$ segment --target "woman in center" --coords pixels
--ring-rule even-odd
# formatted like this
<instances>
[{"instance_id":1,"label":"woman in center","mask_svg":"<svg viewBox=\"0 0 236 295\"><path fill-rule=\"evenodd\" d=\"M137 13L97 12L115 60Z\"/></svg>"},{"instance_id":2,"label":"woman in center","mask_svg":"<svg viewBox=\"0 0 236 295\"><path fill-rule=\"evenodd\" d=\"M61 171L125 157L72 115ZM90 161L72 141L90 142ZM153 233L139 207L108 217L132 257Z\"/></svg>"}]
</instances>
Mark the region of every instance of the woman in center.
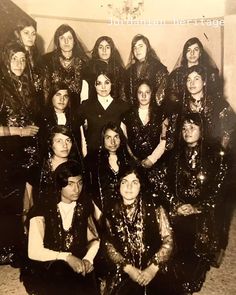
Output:
<instances>
[{"instance_id":1,"label":"woman in center","mask_svg":"<svg viewBox=\"0 0 236 295\"><path fill-rule=\"evenodd\" d=\"M157 289L160 294L172 294L167 283L167 274L164 274L172 251L173 245L172 233L166 213L161 204L154 204L151 198L147 195L142 194L141 177L136 168L127 166L120 178L119 191L120 198L113 200L110 209L107 210L106 217L106 226L107 230L106 245L106 250L109 258L114 266L110 274L107 279L106 294L157 294Z\"/></svg>"}]
</instances>

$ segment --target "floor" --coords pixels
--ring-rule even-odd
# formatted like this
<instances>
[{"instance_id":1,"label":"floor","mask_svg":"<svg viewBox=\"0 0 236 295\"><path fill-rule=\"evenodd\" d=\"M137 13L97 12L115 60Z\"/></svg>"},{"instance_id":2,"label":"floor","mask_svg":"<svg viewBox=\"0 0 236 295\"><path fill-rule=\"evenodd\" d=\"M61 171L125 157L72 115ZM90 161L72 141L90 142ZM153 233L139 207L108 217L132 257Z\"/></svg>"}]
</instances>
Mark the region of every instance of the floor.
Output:
<instances>
[{"instance_id":1,"label":"floor","mask_svg":"<svg viewBox=\"0 0 236 295\"><path fill-rule=\"evenodd\" d=\"M205 295L236 295L236 209L234 212L231 224L229 238L229 243L227 248L225 254L222 264L219 268L213 268L208 272L205 284L200 292L194 294ZM8 295L12 294L17 295L23 295L27 294L22 283L19 280L19 270L8 265L4 266L0 266L0 295Z\"/></svg>"}]
</instances>

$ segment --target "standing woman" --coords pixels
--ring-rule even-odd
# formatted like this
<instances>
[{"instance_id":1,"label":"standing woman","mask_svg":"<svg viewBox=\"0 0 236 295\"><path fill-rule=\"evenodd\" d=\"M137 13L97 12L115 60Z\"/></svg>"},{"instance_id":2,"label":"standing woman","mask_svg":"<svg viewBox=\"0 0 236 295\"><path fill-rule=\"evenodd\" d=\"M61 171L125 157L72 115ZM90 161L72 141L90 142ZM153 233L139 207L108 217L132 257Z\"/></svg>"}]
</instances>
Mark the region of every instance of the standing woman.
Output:
<instances>
[{"instance_id":1,"label":"standing woman","mask_svg":"<svg viewBox=\"0 0 236 295\"><path fill-rule=\"evenodd\" d=\"M85 64L88 59L80 42L76 36L75 32L69 25L63 24L57 28L54 37L54 44L56 49L49 53L45 54L42 58L42 67L44 82L44 91L46 102L48 99L48 95L51 90L51 88L54 83L63 82L67 84L72 94L71 101L72 109L76 112L78 108L81 101L81 94L83 83L83 79L82 74Z\"/></svg>"},{"instance_id":2,"label":"standing woman","mask_svg":"<svg viewBox=\"0 0 236 295\"><path fill-rule=\"evenodd\" d=\"M113 75L114 79L113 84L113 97L125 100L124 85L124 67L123 62L117 49L115 46L114 42L111 37L106 36L102 36L97 39L92 50L92 57L87 66L86 71L86 77L89 82L90 86L90 93L94 89L95 77L97 73L102 71L109 72Z\"/></svg>"},{"instance_id":3,"label":"standing woman","mask_svg":"<svg viewBox=\"0 0 236 295\"><path fill-rule=\"evenodd\" d=\"M101 144L101 133L102 129L107 123L112 121L118 125L120 124L122 115L128 109L128 105L123 101L119 99L115 99L112 95L113 83L113 77L111 73L105 72L101 72L96 74L95 81L95 85L96 93L95 97L83 102L80 108L78 116L79 117L80 125L84 124L86 121L85 139L86 137L87 148L88 154L92 154L98 152L99 148Z\"/></svg>"},{"instance_id":4,"label":"standing woman","mask_svg":"<svg viewBox=\"0 0 236 295\"><path fill-rule=\"evenodd\" d=\"M222 195L227 173L228 167L224 156L224 152L215 145L211 147L204 139L204 127L202 123L201 116L197 113L191 113L183 118L181 140L179 148L175 154L170 159L166 172L169 187L175 195L176 201L173 212L173 229L175 233L176 243L176 251L174 259L174 270L177 281L175 294L191 294L200 290L205 280L206 273L209 269L211 263L214 263L215 257L220 249L220 241L224 220L218 218L218 213L224 209Z\"/></svg>"},{"instance_id":5,"label":"standing woman","mask_svg":"<svg viewBox=\"0 0 236 295\"><path fill-rule=\"evenodd\" d=\"M151 198L147 195L143 195L141 187L142 180L136 169L128 166L121 175L119 189L118 193L120 198L116 199L106 214L107 235L106 248L108 256L113 264L113 269L107 279L106 294L153 294L157 294L157 290L161 294L174 294L169 292L170 284L167 283L164 272L172 251L173 246L172 233L166 213L164 209L161 205L154 204Z\"/></svg>"},{"instance_id":6,"label":"standing woman","mask_svg":"<svg viewBox=\"0 0 236 295\"><path fill-rule=\"evenodd\" d=\"M128 145L133 156L141 164L143 168L151 168L162 156L167 148L172 146L170 138L167 139L167 130L169 127L169 123L168 119L162 111L162 108L157 106L155 102L155 99L152 94L151 81L143 80L137 84L137 103L123 117L121 126L127 138Z\"/></svg>"},{"instance_id":7,"label":"standing woman","mask_svg":"<svg viewBox=\"0 0 236 295\"><path fill-rule=\"evenodd\" d=\"M17 22L17 23L16 27L14 31L14 35L16 39L16 42L20 44L25 50L26 57L26 61L27 69L29 72L32 85L35 89L37 93L38 92L42 91L42 78L40 74L39 73L38 64L40 60L40 58L38 50L36 46L37 31L36 30L36 23L33 21L29 19L22 19Z\"/></svg>"},{"instance_id":8,"label":"standing woman","mask_svg":"<svg viewBox=\"0 0 236 295\"><path fill-rule=\"evenodd\" d=\"M168 72L166 67L161 63L154 50L151 46L148 38L142 35L138 34L133 38L131 46L130 61L128 67L126 71L125 88L126 96L128 101L133 105L137 100L136 93L137 95L137 85L139 81L144 79L149 81L153 90L153 94L155 98L156 104L160 106L164 98L164 94L167 83Z\"/></svg>"},{"instance_id":9,"label":"standing woman","mask_svg":"<svg viewBox=\"0 0 236 295\"><path fill-rule=\"evenodd\" d=\"M219 71L213 61L204 49L203 45L199 39L194 37L186 41L184 45L180 65L169 74L168 83L166 91L167 99L167 106L168 111L176 110L181 103L184 95L186 77L188 68L189 68L195 65L201 65L205 69L207 80L207 92L212 95L216 97L216 99L222 97L222 87L219 75Z\"/></svg>"},{"instance_id":10,"label":"standing woman","mask_svg":"<svg viewBox=\"0 0 236 295\"><path fill-rule=\"evenodd\" d=\"M1 181L0 188L0 232L1 236L0 247L0 256L3 262L9 263L15 251L22 246L23 241L21 216L23 213L23 196L27 178L30 170L38 161L38 146L37 135L39 128L37 125L37 117L38 109L37 102L31 91L30 80L26 70L26 58L24 50L18 43L8 43L5 47L2 53L1 60L0 87L0 164L0 177Z\"/></svg>"}]
</instances>

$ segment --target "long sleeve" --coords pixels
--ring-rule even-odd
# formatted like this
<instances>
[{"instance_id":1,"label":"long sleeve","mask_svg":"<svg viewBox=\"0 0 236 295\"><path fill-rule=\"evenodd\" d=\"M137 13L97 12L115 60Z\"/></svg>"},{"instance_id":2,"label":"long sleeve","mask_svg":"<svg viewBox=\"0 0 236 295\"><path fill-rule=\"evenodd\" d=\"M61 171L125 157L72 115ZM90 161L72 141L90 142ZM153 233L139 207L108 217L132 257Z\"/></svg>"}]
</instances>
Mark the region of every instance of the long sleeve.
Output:
<instances>
[{"instance_id":1,"label":"long sleeve","mask_svg":"<svg viewBox=\"0 0 236 295\"><path fill-rule=\"evenodd\" d=\"M165 265L165 264L169 259L173 249L173 239L172 230L168 219L165 210L162 208L164 207L160 207L156 209L156 218L159 225L159 230L161 237L162 241L162 245L158 252L156 252L149 262L149 264L153 263L161 266Z\"/></svg>"},{"instance_id":2,"label":"long sleeve","mask_svg":"<svg viewBox=\"0 0 236 295\"><path fill-rule=\"evenodd\" d=\"M100 241L98 235L95 225L91 216L88 219L87 235L88 243L88 249L86 255L82 258L88 260L92 265L93 263L93 261L98 251L100 245Z\"/></svg>"},{"instance_id":3,"label":"long sleeve","mask_svg":"<svg viewBox=\"0 0 236 295\"><path fill-rule=\"evenodd\" d=\"M46 248L45 249L43 239L44 241L45 227L45 222L44 217L40 216L39 216L32 218L30 221L29 233L28 246L28 254L29 258L33 260L44 261L58 260L62 260L66 261L67 256L72 253L68 252L64 252L54 251Z\"/></svg>"}]
</instances>

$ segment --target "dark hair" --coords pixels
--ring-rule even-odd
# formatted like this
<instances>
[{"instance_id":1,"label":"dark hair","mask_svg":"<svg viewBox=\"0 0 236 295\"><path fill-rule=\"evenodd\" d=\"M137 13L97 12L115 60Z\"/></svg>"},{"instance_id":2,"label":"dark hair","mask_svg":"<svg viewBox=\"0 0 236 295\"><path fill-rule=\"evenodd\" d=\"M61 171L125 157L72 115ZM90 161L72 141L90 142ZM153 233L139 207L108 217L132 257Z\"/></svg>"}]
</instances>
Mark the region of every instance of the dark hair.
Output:
<instances>
[{"instance_id":1,"label":"dark hair","mask_svg":"<svg viewBox=\"0 0 236 295\"><path fill-rule=\"evenodd\" d=\"M183 50L183 54L181 63L183 66L187 66L188 61L187 60L186 56L189 45L190 46L194 44L197 44L199 47L200 51L199 64L201 64L204 58L204 50L203 45L200 40L196 37L195 37L188 39L184 45Z\"/></svg>"},{"instance_id":2,"label":"dark hair","mask_svg":"<svg viewBox=\"0 0 236 295\"><path fill-rule=\"evenodd\" d=\"M6 44L2 52L1 56L1 60L2 64L6 67L7 70L12 70L10 69L11 59L12 57L15 53L20 52L24 53L25 55L25 50L21 45L16 42L10 42Z\"/></svg>"},{"instance_id":3,"label":"dark hair","mask_svg":"<svg viewBox=\"0 0 236 295\"><path fill-rule=\"evenodd\" d=\"M31 19L27 18L22 18L24 19L19 19L16 25L15 31L19 32L18 33L26 27L28 27L32 26L35 30L36 32L37 28L36 22Z\"/></svg>"},{"instance_id":4,"label":"dark hair","mask_svg":"<svg viewBox=\"0 0 236 295\"><path fill-rule=\"evenodd\" d=\"M104 144L104 140L106 131L110 129L111 130L119 134L120 140L120 147L118 148L126 146L126 139L124 135L122 130L119 125L114 122L109 122L102 128L101 137L101 143L102 149L105 149Z\"/></svg>"},{"instance_id":5,"label":"dark hair","mask_svg":"<svg viewBox=\"0 0 236 295\"><path fill-rule=\"evenodd\" d=\"M108 36L100 36L96 41L94 46L92 50L92 60L95 60L100 59L98 52L98 50L99 46L102 41L105 41L110 45L111 49L111 54L109 59L109 63L113 64L114 66L117 65L121 65L123 68L123 63L120 55L116 47L112 38Z\"/></svg>"},{"instance_id":6,"label":"dark hair","mask_svg":"<svg viewBox=\"0 0 236 295\"><path fill-rule=\"evenodd\" d=\"M113 80L114 82L114 77L112 73L107 71L100 71L96 73L95 78L95 85L97 82L97 78L101 75L103 75L110 80L111 84L111 93L110 91L111 96L113 95L114 87ZM96 94L96 90L95 88L95 92Z\"/></svg>"},{"instance_id":7,"label":"dark hair","mask_svg":"<svg viewBox=\"0 0 236 295\"><path fill-rule=\"evenodd\" d=\"M134 51L133 53L134 47L139 40L142 40L145 44L147 47L146 59L148 60L151 59L155 59L159 61L159 57L158 59L157 55L154 50L151 46L148 38L143 35L139 34L138 34L132 39L131 46L131 51L130 58L131 62L137 60L135 56L134 55Z\"/></svg>"},{"instance_id":8,"label":"dark hair","mask_svg":"<svg viewBox=\"0 0 236 295\"><path fill-rule=\"evenodd\" d=\"M201 65L194 65L192 66L187 69L186 76L186 83L187 81L188 75L192 73L192 72L196 72L201 76L203 81L206 82L207 76L207 72L205 67Z\"/></svg>"},{"instance_id":9,"label":"dark hair","mask_svg":"<svg viewBox=\"0 0 236 295\"><path fill-rule=\"evenodd\" d=\"M71 177L79 176L79 175L83 177L83 172L82 168L77 161L71 160L69 160L61 164L56 168L55 173L55 179L57 187L59 190L68 185L68 178Z\"/></svg>"},{"instance_id":10,"label":"dark hair","mask_svg":"<svg viewBox=\"0 0 236 295\"><path fill-rule=\"evenodd\" d=\"M72 34L74 42L73 50L73 55L78 56L85 62L89 59L88 58L86 54L80 41L79 41L73 28L66 24L61 24L57 29L54 35L54 43L58 51L61 52L60 48L59 37L63 35L64 33L69 32Z\"/></svg>"},{"instance_id":11,"label":"dark hair","mask_svg":"<svg viewBox=\"0 0 236 295\"><path fill-rule=\"evenodd\" d=\"M202 121L201 114L197 113L187 113L189 114L185 114L182 119L182 123L181 125L182 127L184 123L187 122L192 123L198 126L202 127L203 122Z\"/></svg>"},{"instance_id":12,"label":"dark hair","mask_svg":"<svg viewBox=\"0 0 236 295\"><path fill-rule=\"evenodd\" d=\"M50 152L52 152L53 139L55 135L55 134L59 133L69 137L72 141L74 141L74 137L70 129L67 127L63 125L57 125L53 126L50 132L49 138L48 141Z\"/></svg>"},{"instance_id":13,"label":"dark hair","mask_svg":"<svg viewBox=\"0 0 236 295\"><path fill-rule=\"evenodd\" d=\"M67 90L69 98L71 97L71 92L67 84L63 82L59 82L57 83L53 83L49 93L48 95L48 99L47 102L49 107L53 108L52 101L52 99L57 92L61 90ZM70 104L70 99L69 102Z\"/></svg>"},{"instance_id":14,"label":"dark hair","mask_svg":"<svg viewBox=\"0 0 236 295\"><path fill-rule=\"evenodd\" d=\"M120 186L122 179L128 175L134 173L139 180L141 187L143 186L143 176L141 170L134 162L130 162L130 163L125 166L124 166L120 172L119 182L119 186Z\"/></svg>"}]
</instances>

